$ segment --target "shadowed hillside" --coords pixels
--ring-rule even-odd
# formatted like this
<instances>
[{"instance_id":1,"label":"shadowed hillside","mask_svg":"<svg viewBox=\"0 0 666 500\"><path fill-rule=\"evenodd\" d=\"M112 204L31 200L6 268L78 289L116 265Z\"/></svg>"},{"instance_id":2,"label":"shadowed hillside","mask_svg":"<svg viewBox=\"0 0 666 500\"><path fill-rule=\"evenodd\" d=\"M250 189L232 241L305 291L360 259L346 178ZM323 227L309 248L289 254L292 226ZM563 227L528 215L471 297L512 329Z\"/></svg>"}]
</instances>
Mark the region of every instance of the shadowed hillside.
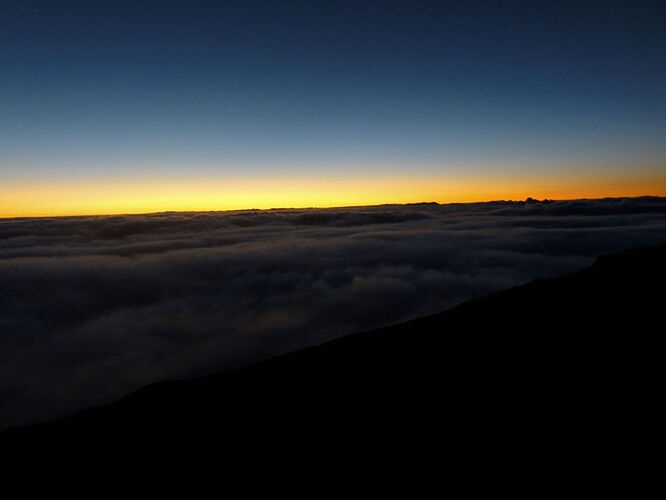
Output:
<instances>
[{"instance_id":1,"label":"shadowed hillside","mask_svg":"<svg viewBox=\"0 0 666 500\"><path fill-rule=\"evenodd\" d=\"M444 313L346 338L237 370L192 380L168 382L147 387L114 404L81 412L63 420L2 432L0 442L4 460L3 481L29 497L38 495L95 498L123 498L140 494L149 498L434 498L450 494L455 498L505 495L544 498L570 496L634 496L662 486L666 380L662 344L666 245L600 258L593 267L558 279L542 280L467 303Z\"/></svg>"}]
</instances>

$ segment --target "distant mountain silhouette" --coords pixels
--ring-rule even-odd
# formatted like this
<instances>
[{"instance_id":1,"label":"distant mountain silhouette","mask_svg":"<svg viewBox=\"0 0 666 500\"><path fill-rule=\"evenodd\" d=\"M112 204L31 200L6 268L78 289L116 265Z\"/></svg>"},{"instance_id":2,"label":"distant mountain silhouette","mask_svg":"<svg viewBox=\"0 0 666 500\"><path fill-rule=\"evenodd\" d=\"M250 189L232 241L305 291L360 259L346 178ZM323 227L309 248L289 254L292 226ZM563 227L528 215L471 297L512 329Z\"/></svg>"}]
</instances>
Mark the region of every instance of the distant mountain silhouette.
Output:
<instances>
[{"instance_id":1,"label":"distant mountain silhouette","mask_svg":"<svg viewBox=\"0 0 666 500\"><path fill-rule=\"evenodd\" d=\"M3 489L15 488L21 497L104 498L327 498L552 497L642 497L663 486L666 439L666 375L663 344L666 274L666 245L602 257L590 268L557 279L541 280L470 302L443 313L367 333L358 334L236 370L196 379L161 383L144 388L114 404L83 411L62 420L1 432Z\"/></svg>"}]
</instances>

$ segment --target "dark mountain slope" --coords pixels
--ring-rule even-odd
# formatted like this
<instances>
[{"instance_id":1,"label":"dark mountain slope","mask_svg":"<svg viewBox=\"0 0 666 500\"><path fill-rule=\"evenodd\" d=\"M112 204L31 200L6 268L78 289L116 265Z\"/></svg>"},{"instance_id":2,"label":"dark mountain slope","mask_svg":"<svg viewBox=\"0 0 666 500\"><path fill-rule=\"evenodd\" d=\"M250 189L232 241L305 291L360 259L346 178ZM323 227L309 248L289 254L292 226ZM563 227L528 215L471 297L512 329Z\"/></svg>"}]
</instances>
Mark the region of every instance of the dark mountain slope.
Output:
<instances>
[{"instance_id":1,"label":"dark mountain slope","mask_svg":"<svg viewBox=\"0 0 666 500\"><path fill-rule=\"evenodd\" d=\"M132 496L196 498L433 498L451 494L455 499L505 495L538 498L570 496L605 497L643 494L663 484L666 416L663 334L666 245L600 258L593 267L558 279L538 281L462 305L445 313L346 338L230 372L192 380L169 382L147 387L114 404L82 412L59 421L1 432L4 488L18 488L19 496L123 498Z\"/></svg>"}]
</instances>

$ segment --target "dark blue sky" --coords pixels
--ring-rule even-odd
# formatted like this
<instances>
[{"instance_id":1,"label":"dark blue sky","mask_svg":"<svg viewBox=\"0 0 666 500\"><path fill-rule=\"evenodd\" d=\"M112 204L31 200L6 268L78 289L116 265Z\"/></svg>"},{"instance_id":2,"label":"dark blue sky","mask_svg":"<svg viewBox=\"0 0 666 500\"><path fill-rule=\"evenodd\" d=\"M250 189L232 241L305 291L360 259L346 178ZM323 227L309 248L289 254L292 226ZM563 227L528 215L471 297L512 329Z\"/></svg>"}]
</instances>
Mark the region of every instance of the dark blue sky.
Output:
<instances>
[{"instance_id":1,"label":"dark blue sky","mask_svg":"<svg viewBox=\"0 0 666 500\"><path fill-rule=\"evenodd\" d=\"M202 179L258 178L267 175L296 176L352 172L386 177L405 170L424 178L510 169L512 175L563 168L593 173L630 168L663 172L666 151L666 8L663 2L207 2L20 2L4 2L0 15L0 170L9 179L26 183L146 175L187 175Z\"/></svg>"}]
</instances>

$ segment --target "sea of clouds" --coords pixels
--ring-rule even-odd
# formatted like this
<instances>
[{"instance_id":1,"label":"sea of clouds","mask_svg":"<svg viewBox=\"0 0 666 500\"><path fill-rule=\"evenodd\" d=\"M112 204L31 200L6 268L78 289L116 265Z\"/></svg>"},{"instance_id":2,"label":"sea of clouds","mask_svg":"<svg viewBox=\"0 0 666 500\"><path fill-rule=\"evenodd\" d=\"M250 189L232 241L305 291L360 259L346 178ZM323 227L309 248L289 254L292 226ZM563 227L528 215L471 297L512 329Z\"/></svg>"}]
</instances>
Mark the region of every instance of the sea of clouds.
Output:
<instances>
[{"instance_id":1,"label":"sea of clouds","mask_svg":"<svg viewBox=\"0 0 666 500\"><path fill-rule=\"evenodd\" d=\"M326 209L177 213L115 216L0 219L0 428L58 417L80 408L112 401L144 385L161 380L210 373L344 335L444 310L464 301L535 279L559 275L590 265L597 255L666 242L666 198L643 198L539 202L499 202L445 205L425 204Z\"/></svg>"}]
</instances>

